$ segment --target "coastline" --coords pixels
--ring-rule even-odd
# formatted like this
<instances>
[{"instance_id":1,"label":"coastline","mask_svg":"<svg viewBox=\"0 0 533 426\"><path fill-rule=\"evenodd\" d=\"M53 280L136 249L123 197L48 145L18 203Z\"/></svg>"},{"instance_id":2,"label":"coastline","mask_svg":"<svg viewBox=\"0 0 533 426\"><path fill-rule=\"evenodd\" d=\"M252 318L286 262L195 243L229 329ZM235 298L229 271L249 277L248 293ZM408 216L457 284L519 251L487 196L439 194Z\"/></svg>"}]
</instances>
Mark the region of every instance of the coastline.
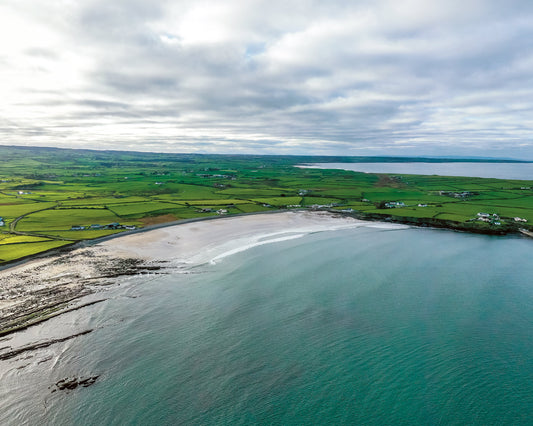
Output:
<instances>
[{"instance_id":1,"label":"coastline","mask_svg":"<svg viewBox=\"0 0 533 426\"><path fill-rule=\"evenodd\" d=\"M35 255L0 268L0 337L26 328L67 312L84 307L86 296L104 292L106 286L113 285L114 279L121 276L141 274L165 274L169 269L185 271L196 265L221 261L225 257L256 246L300 237L309 233L363 226L401 228L405 226L427 227L464 232L498 235L515 234L524 238L531 238L532 234L513 230L484 230L472 229L460 223L438 220L431 221L383 215L371 215L358 212L349 213L332 210L283 210L238 215L198 218L166 223L86 241Z\"/></svg>"},{"instance_id":2,"label":"coastline","mask_svg":"<svg viewBox=\"0 0 533 426\"><path fill-rule=\"evenodd\" d=\"M264 214L228 216L202 222L192 221L172 226L162 227L146 233L132 234L102 242L98 246L114 252L115 256L126 258L134 258L150 261L164 262L168 267L186 268L207 263L214 263L226 256L256 246L296 238L310 233L364 226L380 226L370 222L325 211L285 211L274 214Z\"/></svg>"},{"instance_id":3,"label":"coastline","mask_svg":"<svg viewBox=\"0 0 533 426\"><path fill-rule=\"evenodd\" d=\"M524 233L520 226L515 223L507 223L497 227L493 226L481 226L476 221L462 222L436 218L420 218L408 216L399 216L385 213L379 214L353 210L353 212L347 212L342 214L364 221L402 224L412 226L427 228L444 229L452 231L463 232L477 234L497 236L506 236L510 235L523 236L527 236L532 237L532 233ZM335 212L333 209L329 212Z\"/></svg>"},{"instance_id":4,"label":"coastline","mask_svg":"<svg viewBox=\"0 0 533 426\"><path fill-rule=\"evenodd\" d=\"M514 224L497 228L477 227L470 222L459 222L434 218L421 218L406 216L400 216L385 214L367 213L362 211L344 212L339 210L325 209L314 210L310 209L281 209L259 212L241 213L228 216L211 216L198 218L184 219L147 226L133 230L121 232L88 240L83 240L3 263L0 267L0 272L13 269L34 261L70 253L79 249L95 246L107 241L138 234L142 234L160 229L200 222L239 218L250 216L260 216L291 212L295 213L327 213L336 217L347 217L366 222L380 222L385 224L390 223L427 228L443 229L454 231L497 236L515 235L526 237L533 237L533 232Z\"/></svg>"},{"instance_id":5,"label":"coastline","mask_svg":"<svg viewBox=\"0 0 533 426\"><path fill-rule=\"evenodd\" d=\"M528 273L532 266L526 263L530 242L513 238L494 238L365 222L360 228L315 234L223 259L221 265L210 266L211 256L204 256L208 263L190 270L191 274L161 276L143 275L116 279L115 284L90 298L108 300L61 316L0 340L0 368L3 421L25 424L26 418L61 423L82 412L104 423L127 406L135 409L121 420L138 419L147 395L152 396L144 406L150 407L179 390L175 402L187 395L194 401L204 388L222 395L234 390L239 398L243 386L237 377L252 374L247 384L266 383L257 395L259 399L293 376L296 399L301 383L312 383L318 375L324 379L320 386L328 386L331 375L321 376L325 364L334 375L348 373L347 386L359 377L364 388L368 368L378 375L386 362L389 383L401 375L408 390L424 359L433 359L435 369L442 363L442 353L457 353L455 332L469 318L477 320L475 329L462 344L468 352L472 341L492 344L493 335L501 336L502 360L508 352L507 330L511 324L519 359L527 358L527 348L519 343L527 340L528 321L527 310ZM490 369L494 359L482 343L478 351L460 365L445 366L438 374L447 378L451 367L456 374L449 379L449 385L463 389L462 374L472 366L469 360L480 358L475 377ZM449 345L435 344L434 336L427 333L427 324L443 325L443 316L448 327L441 335L449 337ZM523 308L512 318L525 318L519 325L501 321L502 305ZM298 238L293 228L284 234L240 241L248 245L290 236ZM354 356L366 340L373 344L360 352L366 361L357 372L352 369ZM488 382L487 395L506 381L507 368ZM189 234L204 234L212 240L217 236L204 222ZM96 383L88 389L62 390L63 383ZM420 359L412 360L413 347L424 348L433 345L431 354L419 350ZM490 295L492 311L480 316L477 307L486 303ZM347 366L336 370L338 359L330 354L341 352ZM185 249L183 238L170 246L177 253ZM222 219L228 229L239 227L239 221ZM411 398L428 384L423 375ZM120 238L113 241L132 251L137 249ZM378 383L367 395L370 401L380 391ZM454 294L467 304L457 311ZM398 360L397 353L410 362L410 371ZM405 342L407 326L417 340ZM148 246L158 243L155 235L149 234L151 242L143 238ZM116 395L127 397L127 405L116 402ZM347 387L338 387L341 405ZM398 395L393 390L389 400L394 402ZM172 419L187 423L192 417ZM226 388L225 383L236 383L236 387ZM183 260L189 259L192 252L184 253ZM428 304L434 307L428 319ZM524 393L529 384L524 376ZM501 328L488 334L494 325ZM223 400L233 405L233 397ZM260 346L247 344L253 339ZM315 219L329 220L319 214ZM486 267L498 261L494 269ZM190 382L195 388L183 388ZM513 277L505 273L516 271ZM260 368L263 374L253 374ZM385 412L390 404L383 404Z\"/></svg>"},{"instance_id":6,"label":"coastline","mask_svg":"<svg viewBox=\"0 0 533 426\"><path fill-rule=\"evenodd\" d=\"M158 229L182 225L189 223L208 221L220 219L257 215L274 214L290 211L289 210L276 210L235 214L230 216L211 216L196 218L184 219L152 225L145 226L134 230L130 230L92 239L79 241L73 243L34 254L3 263L0 267L0 272L20 266L38 259L43 259L71 252L77 249L95 246L103 242L117 238L121 238L129 235L149 232Z\"/></svg>"},{"instance_id":7,"label":"coastline","mask_svg":"<svg viewBox=\"0 0 533 426\"><path fill-rule=\"evenodd\" d=\"M326 212L286 211L275 213L206 218L159 225L127 234L117 234L94 241L87 241L59 252L27 260L0 271L0 338L62 314L85 306L89 296L98 295L98 300L105 300L105 287L113 285L118 277L141 274L165 274L171 269L185 271L197 265L221 261L225 257L252 247L300 237L309 233L363 226L385 226Z\"/></svg>"}]
</instances>

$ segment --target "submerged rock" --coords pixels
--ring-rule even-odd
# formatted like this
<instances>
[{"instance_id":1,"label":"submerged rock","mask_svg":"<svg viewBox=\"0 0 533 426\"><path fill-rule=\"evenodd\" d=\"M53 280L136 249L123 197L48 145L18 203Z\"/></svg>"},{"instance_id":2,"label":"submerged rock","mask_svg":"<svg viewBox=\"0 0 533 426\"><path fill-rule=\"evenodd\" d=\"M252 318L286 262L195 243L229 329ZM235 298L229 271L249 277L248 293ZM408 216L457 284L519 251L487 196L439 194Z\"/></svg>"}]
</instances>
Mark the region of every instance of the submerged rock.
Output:
<instances>
[{"instance_id":1,"label":"submerged rock","mask_svg":"<svg viewBox=\"0 0 533 426\"><path fill-rule=\"evenodd\" d=\"M95 383L99 376L100 375L95 375L97 376L93 376L85 378L67 378L60 380L54 384L55 388L52 391L52 393L58 390L73 390L79 387L79 386L84 387L88 387Z\"/></svg>"}]
</instances>

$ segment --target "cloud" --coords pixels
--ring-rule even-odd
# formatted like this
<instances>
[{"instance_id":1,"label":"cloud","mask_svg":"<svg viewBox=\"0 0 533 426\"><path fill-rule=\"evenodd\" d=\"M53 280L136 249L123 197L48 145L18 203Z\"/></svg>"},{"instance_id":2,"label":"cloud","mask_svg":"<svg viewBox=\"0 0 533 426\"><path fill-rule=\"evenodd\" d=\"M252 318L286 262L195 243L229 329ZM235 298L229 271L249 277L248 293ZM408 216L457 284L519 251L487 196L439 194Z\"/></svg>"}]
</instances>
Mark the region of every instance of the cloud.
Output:
<instances>
[{"instance_id":1,"label":"cloud","mask_svg":"<svg viewBox=\"0 0 533 426\"><path fill-rule=\"evenodd\" d=\"M347 2L234 0L216 1L81 0L77 2L6 0L0 5L0 88L3 94L0 115L4 119L0 128L3 144L31 144L81 147L172 151L342 154L506 155L533 159L532 127L533 55L528 43L533 37L533 5L525 1L498 2L485 0L459 1L388 0Z\"/></svg>"}]
</instances>

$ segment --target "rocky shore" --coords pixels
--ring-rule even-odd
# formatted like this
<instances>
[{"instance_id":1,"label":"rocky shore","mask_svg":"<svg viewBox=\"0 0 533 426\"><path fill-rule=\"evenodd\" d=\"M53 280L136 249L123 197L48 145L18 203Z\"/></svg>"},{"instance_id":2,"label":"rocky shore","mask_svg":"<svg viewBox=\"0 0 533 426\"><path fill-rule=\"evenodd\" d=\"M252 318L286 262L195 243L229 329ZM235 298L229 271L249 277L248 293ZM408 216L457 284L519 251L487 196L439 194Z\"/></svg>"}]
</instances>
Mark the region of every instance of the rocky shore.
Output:
<instances>
[{"instance_id":1,"label":"rocky shore","mask_svg":"<svg viewBox=\"0 0 533 426\"><path fill-rule=\"evenodd\" d=\"M44 321L61 314L103 301L104 298L84 303L79 302L82 297L99 292L106 286L112 284L117 277L145 273L163 273L164 265L135 258L115 257L106 249L94 247L77 250L55 257L33 261L18 267L0 272L0 337Z\"/></svg>"}]
</instances>

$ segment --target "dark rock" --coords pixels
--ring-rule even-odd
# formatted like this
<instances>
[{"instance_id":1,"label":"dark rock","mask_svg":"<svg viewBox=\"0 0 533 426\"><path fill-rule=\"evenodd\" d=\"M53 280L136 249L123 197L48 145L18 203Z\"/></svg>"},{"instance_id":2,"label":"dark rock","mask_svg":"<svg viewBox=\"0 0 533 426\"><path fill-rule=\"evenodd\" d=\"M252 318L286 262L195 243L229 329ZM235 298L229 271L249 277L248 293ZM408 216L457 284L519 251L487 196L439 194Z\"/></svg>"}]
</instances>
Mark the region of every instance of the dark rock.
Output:
<instances>
[{"instance_id":1,"label":"dark rock","mask_svg":"<svg viewBox=\"0 0 533 426\"><path fill-rule=\"evenodd\" d=\"M52 393L58 390L73 390L79 387L79 386L84 387L88 387L95 383L99 376L100 375L95 375L97 376L93 376L86 378L67 378L57 381L54 386L57 387L51 391Z\"/></svg>"}]
</instances>

